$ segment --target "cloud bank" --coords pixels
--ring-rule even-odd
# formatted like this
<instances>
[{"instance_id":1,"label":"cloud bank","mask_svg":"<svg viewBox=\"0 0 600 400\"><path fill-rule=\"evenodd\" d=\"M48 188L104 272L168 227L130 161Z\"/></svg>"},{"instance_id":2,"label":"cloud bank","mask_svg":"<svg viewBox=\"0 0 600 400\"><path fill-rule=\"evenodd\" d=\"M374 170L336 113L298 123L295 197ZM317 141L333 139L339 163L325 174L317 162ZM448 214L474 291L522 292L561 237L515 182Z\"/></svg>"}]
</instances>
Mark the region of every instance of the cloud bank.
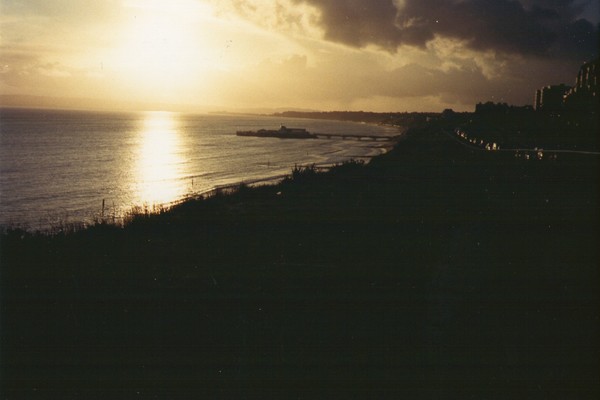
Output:
<instances>
[{"instance_id":1,"label":"cloud bank","mask_svg":"<svg viewBox=\"0 0 600 400\"><path fill-rule=\"evenodd\" d=\"M598 0L169 0L111 0L96 2L89 0L20 1L0 0L0 55L0 94L66 97L92 97L106 100L108 106L120 99L214 105L221 109L260 107L293 107L319 109L358 109L378 111L438 111L442 109L470 110L480 101L502 101L518 105L531 104L536 88L550 84L572 84L581 63L598 56Z\"/></svg>"},{"instance_id":2,"label":"cloud bank","mask_svg":"<svg viewBox=\"0 0 600 400\"><path fill-rule=\"evenodd\" d=\"M529 55L545 57L576 57L580 59L590 59L598 54L598 27L588 20L581 17L587 4L573 0L391 0L382 1L362 0L293 0L297 3L310 4L320 11L319 25L323 28L326 39L355 47L375 45L393 52L403 45L415 46L423 48L437 36L463 41L468 48L479 51L495 51L508 54Z\"/></svg>"}]
</instances>

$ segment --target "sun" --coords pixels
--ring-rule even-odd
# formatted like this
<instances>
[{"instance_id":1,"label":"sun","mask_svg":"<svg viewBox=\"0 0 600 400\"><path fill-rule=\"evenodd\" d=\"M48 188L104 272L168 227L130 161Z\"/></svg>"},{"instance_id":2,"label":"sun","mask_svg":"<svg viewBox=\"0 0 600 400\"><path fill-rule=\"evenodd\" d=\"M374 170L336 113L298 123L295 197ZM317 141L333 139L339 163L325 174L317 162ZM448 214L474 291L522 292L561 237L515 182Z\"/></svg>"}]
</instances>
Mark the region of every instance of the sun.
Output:
<instances>
[{"instance_id":1,"label":"sun","mask_svg":"<svg viewBox=\"0 0 600 400\"><path fill-rule=\"evenodd\" d=\"M153 98L160 96L160 100L171 100L192 84L196 85L201 75L211 68L211 64L214 60L214 52L209 43L203 38L202 23L211 12L209 7L190 0L152 1L143 1L130 1L126 3L130 10L127 23L122 29L119 46L113 59L116 66L134 90L143 95L149 95Z\"/></svg>"}]
</instances>

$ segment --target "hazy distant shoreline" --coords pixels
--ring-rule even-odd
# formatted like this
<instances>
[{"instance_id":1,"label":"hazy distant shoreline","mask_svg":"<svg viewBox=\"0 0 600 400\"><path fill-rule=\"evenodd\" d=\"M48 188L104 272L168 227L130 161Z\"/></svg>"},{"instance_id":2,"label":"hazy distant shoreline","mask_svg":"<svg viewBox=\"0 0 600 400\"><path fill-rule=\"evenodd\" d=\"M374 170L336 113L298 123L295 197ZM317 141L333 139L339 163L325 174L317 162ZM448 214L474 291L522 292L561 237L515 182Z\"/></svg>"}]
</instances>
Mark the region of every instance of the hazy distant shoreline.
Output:
<instances>
[{"instance_id":1,"label":"hazy distant shoreline","mask_svg":"<svg viewBox=\"0 0 600 400\"><path fill-rule=\"evenodd\" d=\"M41 229L67 223L93 223L103 212L121 217L133 207L162 207L214 189L241 183L275 179L290 174L294 165L330 166L352 158L368 160L375 155L387 152L390 143L360 142L353 140L322 140L313 143L237 138L234 133L240 129L268 128L281 123L281 118L251 115L227 115L109 112L2 108L2 151L0 185L4 193L0 220L3 225ZM286 119L287 123L318 131L335 132L394 131L390 128L362 125L346 122L299 119ZM143 130L155 129L148 126L147 118L158 118L158 129L167 129L162 138L155 133L145 134ZM169 129L177 133L177 141L167 141Z\"/></svg>"}]
</instances>

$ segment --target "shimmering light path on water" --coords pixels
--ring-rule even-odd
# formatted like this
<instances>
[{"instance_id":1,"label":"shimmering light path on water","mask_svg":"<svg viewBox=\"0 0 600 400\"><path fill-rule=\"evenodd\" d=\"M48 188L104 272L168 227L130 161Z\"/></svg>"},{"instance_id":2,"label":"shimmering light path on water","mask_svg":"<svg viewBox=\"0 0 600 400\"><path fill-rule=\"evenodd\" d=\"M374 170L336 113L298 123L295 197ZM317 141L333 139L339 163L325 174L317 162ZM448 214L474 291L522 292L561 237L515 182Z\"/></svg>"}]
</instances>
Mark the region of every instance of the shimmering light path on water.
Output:
<instances>
[{"instance_id":1,"label":"shimmering light path on water","mask_svg":"<svg viewBox=\"0 0 600 400\"><path fill-rule=\"evenodd\" d=\"M152 206L173 202L191 194L204 192L218 186L289 174L294 165L338 163L351 158L369 157L382 153L389 142L332 139L328 140L284 140L273 138L236 137L236 130L277 129L281 123L291 127L303 127L312 132L347 134L397 135L398 129L361 124L316 120L234 115L197 115L161 112L127 113L107 113L75 111L0 109L0 225L22 226L31 229L42 229L64 223L90 221L101 216L103 202L105 215L120 215L135 206Z\"/></svg>"},{"instance_id":2,"label":"shimmering light path on water","mask_svg":"<svg viewBox=\"0 0 600 400\"><path fill-rule=\"evenodd\" d=\"M179 122L173 114L168 112L150 112L145 114L142 123L143 127L139 133L139 148L137 152L137 159L134 176L136 177L137 186L135 203L161 204L171 202L185 195L185 187L177 178L189 175L189 171L186 170L186 165L181 153L181 139L178 127Z\"/></svg>"}]
</instances>

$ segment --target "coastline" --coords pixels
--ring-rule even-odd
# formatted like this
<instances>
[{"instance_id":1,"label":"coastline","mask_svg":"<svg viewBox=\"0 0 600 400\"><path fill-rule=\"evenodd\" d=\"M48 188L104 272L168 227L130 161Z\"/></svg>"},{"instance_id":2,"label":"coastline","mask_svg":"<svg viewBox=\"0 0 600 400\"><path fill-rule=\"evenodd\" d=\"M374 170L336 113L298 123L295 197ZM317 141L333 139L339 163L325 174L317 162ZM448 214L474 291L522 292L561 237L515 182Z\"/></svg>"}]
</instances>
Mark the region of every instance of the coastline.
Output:
<instances>
[{"instance_id":1,"label":"coastline","mask_svg":"<svg viewBox=\"0 0 600 400\"><path fill-rule=\"evenodd\" d=\"M239 393L264 395L265 386L289 397L318 395L370 397L374 386L399 398L434 398L439 392L460 394L467 391L505 397L532 391L551 398L556 388L545 383L557 381L578 399L599 391L596 377L600 367L594 351L597 338L598 263L597 242L600 232L597 184L597 159L572 155L556 159L524 160L503 152L485 152L464 147L434 125L413 130L399 146L369 163L345 163L322 173L313 168L300 168L277 185L240 186L231 192L185 202L161 213L133 215L124 228L101 223L82 231L46 236L14 231L2 235L3 272L0 276L4 326L12 327L3 338L6 392L22 393L26 385L47 394L63 391L105 392L115 386L122 395L174 393L234 397Z\"/></svg>"},{"instance_id":2,"label":"coastline","mask_svg":"<svg viewBox=\"0 0 600 400\"><path fill-rule=\"evenodd\" d=\"M14 115L9 112L2 126L3 145L9 139L14 149L1 157L3 203L0 219L4 228L21 227L33 230L51 230L66 225L93 224L107 212L120 219L134 208L162 208L223 185L235 185L266 178L277 180L280 175L289 174L295 164L334 164L346 159L381 153L380 149L368 149L369 144L335 142L314 144L251 140L239 140L234 135L236 129L253 128L281 122L279 118L197 116L143 113L137 114L124 113L118 114L66 111L18 110ZM363 130L361 125L326 121L302 121L312 130L320 126L327 132ZM177 135L159 135L155 132L146 134L144 130L152 126L152 118L160 118L157 126L177 128ZM58 135L44 135L47 130L57 129ZM375 132L370 128L364 128L364 132ZM18 134L24 128L28 134ZM9 146L2 146L2 150L8 151ZM36 141L31 142L35 133Z\"/></svg>"},{"instance_id":3,"label":"coastline","mask_svg":"<svg viewBox=\"0 0 600 400\"><path fill-rule=\"evenodd\" d=\"M167 210L172 207L190 201L212 196L231 193L237 190L241 187L272 186L280 184L283 180L291 178L294 170L290 170L290 172L285 174L279 174L262 178L246 180L242 180L232 183L217 185L211 188L189 194L179 199L167 203L154 205L153 204L152 209L161 210ZM351 156L341 163L334 163L304 164L296 165L293 167L302 169L315 167L318 172L326 172L335 167L348 162L359 162L367 164L376 158L384 155L393 150L400 141L405 139L408 128L401 127L393 125L388 126L392 128L398 129L400 133L396 136L400 138L392 141L379 142L378 150L378 154ZM131 213L131 210L139 209L139 206L133 206L121 216L117 218L123 220L126 214ZM374 123L365 123L372 125L381 125ZM354 122L358 124L365 124L358 122ZM346 121L340 120L340 122L348 122Z\"/></svg>"}]
</instances>

